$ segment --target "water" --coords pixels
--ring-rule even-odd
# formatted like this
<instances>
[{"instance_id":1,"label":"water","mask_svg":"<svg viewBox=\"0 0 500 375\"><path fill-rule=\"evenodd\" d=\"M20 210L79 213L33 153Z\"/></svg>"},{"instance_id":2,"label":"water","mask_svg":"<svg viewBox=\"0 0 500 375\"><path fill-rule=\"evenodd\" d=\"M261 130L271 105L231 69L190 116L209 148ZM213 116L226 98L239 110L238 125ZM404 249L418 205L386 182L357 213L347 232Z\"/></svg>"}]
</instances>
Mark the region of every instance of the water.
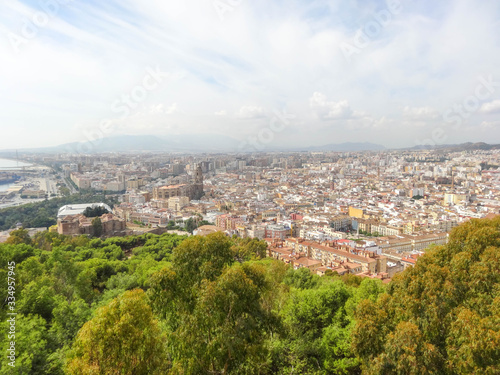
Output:
<instances>
[{"instance_id":1,"label":"water","mask_svg":"<svg viewBox=\"0 0 500 375\"><path fill-rule=\"evenodd\" d=\"M31 164L24 163L22 162L18 162L14 160L2 159L0 159L0 171L12 171L17 169L21 169L23 166L28 167L26 166L31 166Z\"/></svg>"},{"instance_id":2,"label":"water","mask_svg":"<svg viewBox=\"0 0 500 375\"><path fill-rule=\"evenodd\" d=\"M0 172L3 171L8 171L15 172L15 171L20 169L24 166L30 166L30 164L14 161L16 160L0 159ZM10 183L2 184L0 181L0 191L5 191L9 189L10 187L15 185L15 183Z\"/></svg>"},{"instance_id":3,"label":"water","mask_svg":"<svg viewBox=\"0 0 500 375\"><path fill-rule=\"evenodd\" d=\"M7 191L10 187L16 185L13 183L10 183L6 184L0 184L0 192L5 191Z\"/></svg>"}]
</instances>

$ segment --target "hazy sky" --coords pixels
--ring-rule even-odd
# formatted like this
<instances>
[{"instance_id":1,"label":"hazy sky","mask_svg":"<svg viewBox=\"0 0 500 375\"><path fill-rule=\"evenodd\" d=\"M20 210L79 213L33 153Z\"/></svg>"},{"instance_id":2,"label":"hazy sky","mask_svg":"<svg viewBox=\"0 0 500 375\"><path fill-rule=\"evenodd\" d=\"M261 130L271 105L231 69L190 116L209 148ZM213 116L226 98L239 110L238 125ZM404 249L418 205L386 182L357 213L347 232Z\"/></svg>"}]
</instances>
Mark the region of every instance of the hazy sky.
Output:
<instances>
[{"instance_id":1,"label":"hazy sky","mask_svg":"<svg viewBox=\"0 0 500 375\"><path fill-rule=\"evenodd\" d=\"M405 147L425 142L452 143L471 141L500 142L500 0L414 0L410 1L270 0L119 0L42 0L30 1L0 0L0 149L49 146L106 135L128 134L213 133L228 135L240 140L259 138L271 145L305 146L345 142L374 142L390 147Z\"/></svg>"}]
</instances>

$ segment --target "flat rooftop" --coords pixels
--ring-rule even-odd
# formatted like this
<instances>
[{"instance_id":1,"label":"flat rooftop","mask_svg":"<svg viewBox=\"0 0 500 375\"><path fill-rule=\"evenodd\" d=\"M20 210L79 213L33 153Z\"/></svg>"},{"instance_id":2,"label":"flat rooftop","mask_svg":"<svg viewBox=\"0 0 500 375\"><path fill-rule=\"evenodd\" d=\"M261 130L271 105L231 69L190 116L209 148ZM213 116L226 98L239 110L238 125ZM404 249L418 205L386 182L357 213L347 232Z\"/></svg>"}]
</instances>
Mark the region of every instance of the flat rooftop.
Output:
<instances>
[{"instance_id":1,"label":"flat rooftop","mask_svg":"<svg viewBox=\"0 0 500 375\"><path fill-rule=\"evenodd\" d=\"M58 218L70 215L77 215L81 214L86 210L84 209L89 208L102 207L106 209L110 212L112 212L112 210L107 204L103 203L88 203L86 204L74 204L66 205L62 207L58 210L58 214L57 216Z\"/></svg>"}]
</instances>

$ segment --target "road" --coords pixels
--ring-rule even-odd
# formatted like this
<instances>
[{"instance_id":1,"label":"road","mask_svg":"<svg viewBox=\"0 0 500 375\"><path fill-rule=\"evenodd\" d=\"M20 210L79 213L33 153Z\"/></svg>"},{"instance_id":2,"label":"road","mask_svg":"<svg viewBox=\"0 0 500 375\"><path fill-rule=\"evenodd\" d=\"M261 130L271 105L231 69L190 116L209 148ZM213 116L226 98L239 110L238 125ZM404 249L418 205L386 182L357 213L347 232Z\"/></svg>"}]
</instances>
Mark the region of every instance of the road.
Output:
<instances>
[{"instance_id":1,"label":"road","mask_svg":"<svg viewBox=\"0 0 500 375\"><path fill-rule=\"evenodd\" d=\"M59 176L69 190L70 190L71 194L77 194L78 192L78 191L72 184L67 182L66 179L66 178L63 173L59 173Z\"/></svg>"}]
</instances>

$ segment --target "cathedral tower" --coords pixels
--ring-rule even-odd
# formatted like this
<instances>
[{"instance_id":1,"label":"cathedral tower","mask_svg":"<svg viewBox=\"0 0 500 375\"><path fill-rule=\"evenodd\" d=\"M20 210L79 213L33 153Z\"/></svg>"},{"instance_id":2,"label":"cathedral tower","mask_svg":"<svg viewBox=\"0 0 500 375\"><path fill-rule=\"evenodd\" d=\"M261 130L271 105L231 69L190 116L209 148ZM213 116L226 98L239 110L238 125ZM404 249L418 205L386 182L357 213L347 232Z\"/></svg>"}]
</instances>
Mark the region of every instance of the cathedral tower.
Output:
<instances>
[{"instance_id":1,"label":"cathedral tower","mask_svg":"<svg viewBox=\"0 0 500 375\"><path fill-rule=\"evenodd\" d=\"M204 195L203 190L203 175L201 166L197 163L194 174L193 189L193 199L198 200Z\"/></svg>"}]
</instances>

